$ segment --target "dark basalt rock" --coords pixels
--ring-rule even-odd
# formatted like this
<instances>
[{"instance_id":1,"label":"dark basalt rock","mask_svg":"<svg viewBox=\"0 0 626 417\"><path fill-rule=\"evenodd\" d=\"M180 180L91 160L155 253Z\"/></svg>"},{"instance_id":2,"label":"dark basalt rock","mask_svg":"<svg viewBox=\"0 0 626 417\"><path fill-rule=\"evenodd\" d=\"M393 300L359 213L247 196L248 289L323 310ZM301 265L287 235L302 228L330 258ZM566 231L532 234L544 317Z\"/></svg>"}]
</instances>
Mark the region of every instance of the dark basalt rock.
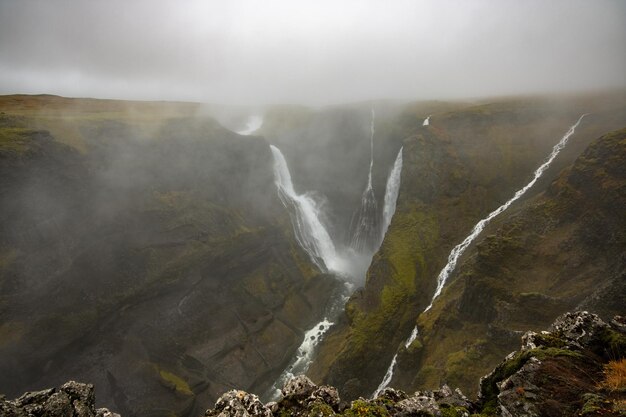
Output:
<instances>
[{"instance_id":1,"label":"dark basalt rock","mask_svg":"<svg viewBox=\"0 0 626 417\"><path fill-rule=\"evenodd\" d=\"M566 313L556 319L548 331L538 332L527 332L522 338L522 349L512 353L488 375L481 379L478 406L486 414L495 414L501 416L554 416L577 415L594 416L598 415L609 416L624 415L623 405L626 401L625 387L614 389L606 389L602 382L606 376L607 362L618 363L626 356L626 332L618 315L608 325L597 315L583 311L572 313ZM594 398L601 407L585 407L588 398Z\"/></svg>"},{"instance_id":2,"label":"dark basalt rock","mask_svg":"<svg viewBox=\"0 0 626 417\"><path fill-rule=\"evenodd\" d=\"M55 417L121 417L105 408L96 409L94 388L93 384L84 384L73 381L69 381L60 387L33 392L28 392L14 400L7 400L0 396L0 417Z\"/></svg>"},{"instance_id":3,"label":"dark basalt rock","mask_svg":"<svg viewBox=\"0 0 626 417\"><path fill-rule=\"evenodd\" d=\"M527 333L523 336L521 349L510 354L492 372L481 379L479 398L471 402L460 390L444 385L438 390L422 390L411 394L388 387L373 399L359 398L349 403L342 402L337 388L325 385L318 386L305 375L295 376L285 383L279 401L263 404L258 396L239 390L228 391L219 398L214 407L205 412L205 417L340 417L467 417L494 416L507 417L608 416L612 417L623 416L626 405L626 387L624 381L608 384L608 363L622 370L626 356L626 334L623 317L617 316L607 324L597 315L585 311L563 314L550 327L549 331ZM26 393L13 401L0 397L0 417L121 417L107 409L95 409L94 385L70 381L58 388Z\"/></svg>"},{"instance_id":4,"label":"dark basalt rock","mask_svg":"<svg viewBox=\"0 0 626 417\"><path fill-rule=\"evenodd\" d=\"M206 416L234 417L251 416L377 416L382 417L437 416L455 416L459 417L480 416L526 417L583 415L588 416L623 416L626 393L624 387L617 389L605 389L602 385L607 363L622 360L626 355L626 334L623 317L617 316L608 324L595 314L583 311L561 315L550 327L548 332L528 332L523 336L521 350L512 353L488 375L481 379L479 398L471 402L458 388L454 390L447 385L433 391L418 391L412 394L390 388L384 389L376 399L359 398L349 403L341 402L338 391L333 387L315 385L308 377L301 375L287 381L282 391L283 397L278 401L263 406L256 397L241 391L230 391L218 400L215 408L207 411Z\"/></svg>"}]
</instances>

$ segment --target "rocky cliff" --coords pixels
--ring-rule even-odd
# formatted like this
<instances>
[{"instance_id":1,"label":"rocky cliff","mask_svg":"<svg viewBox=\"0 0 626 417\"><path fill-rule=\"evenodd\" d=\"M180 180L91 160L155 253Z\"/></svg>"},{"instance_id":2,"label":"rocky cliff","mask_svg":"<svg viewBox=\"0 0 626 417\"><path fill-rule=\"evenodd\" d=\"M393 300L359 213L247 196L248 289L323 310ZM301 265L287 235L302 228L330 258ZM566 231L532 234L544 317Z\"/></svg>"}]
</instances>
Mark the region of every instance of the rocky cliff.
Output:
<instances>
[{"instance_id":1,"label":"rocky cliff","mask_svg":"<svg viewBox=\"0 0 626 417\"><path fill-rule=\"evenodd\" d=\"M596 315L584 312L562 314L547 330L539 333L529 331L523 335L521 349L511 353L490 373L480 380L478 398L471 401L458 389L451 389L447 384L436 390L426 391L422 390L410 394L389 387L372 399L359 398L350 402L342 401L336 388L329 386L317 386L305 376L299 376L286 383L280 401L263 405L257 397L242 391L231 391L223 395L205 415L222 417L239 416L331 416L362 417L407 416L438 417L501 416L505 417L620 416L626 412L626 319L618 315L607 324Z\"/></svg>"},{"instance_id":2,"label":"rocky cliff","mask_svg":"<svg viewBox=\"0 0 626 417\"><path fill-rule=\"evenodd\" d=\"M273 176L273 161L269 146L262 138L238 136L182 105L173 111L170 104L130 103L50 97L13 96L0 99L0 284L0 391L13 396L25 390L57 385L69 378L90 381L100 388L100 400L126 415L188 415L199 411L196 404L214 400L221 391L236 386L263 391L290 361L306 330L324 314L326 301L338 282L317 270L295 241L289 218L277 196Z\"/></svg>"},{"instance_id":3,"label":"rocky cliff","mask_svg":"<svg viewBox=\"0 0 626 417\"><path fill-rule=\"evenodd\" d=\"M263 404L256 395L240 390L232 390L225 393L217 400L214 407L207 410L205 416L224 417L321 416L370 417L417 416L426 417L513 416L517 417L560 416L622 416L626 411L626 318L617 315L607 324L598 316L584 311L561 315L546 331L537 332L529 331L523 335L521 349L511 353L487 375L480 379L478 398L470 400L458 389L451 389L447 384L433 391L418 391L411 394L388 387L375 398L343 401L337 388L326 385L318 386L303 374L285 382L279 401ZM27 393L12 402L0 397L0 411L7 417L45 416L112 417L116 415L105 409L94 410L94 386L69 382L59 388Z\"/></svg>"},{"instance_id":4,"label":"rocky cliff","mask_svg":"<svg viewBox=\"0 0 626 417\"><path fill-rule=\"evenodd\" d=\"M419 315L429 303L435 290L436 280L453 246L461 242L479 220L513 196L550 152L551 148L588 107L597 110L580 127L553 166L533 188L525 201L531 201L596 138L609 130L624 127L624 99L618 98L599 104L591 100L556 103L538 100L504 102L473 106L432 115L429 126L421 126L422 117L406 113L399 120L412 134L403 141L404 161L396 212L381 248L372 261L363 290L356 292L348 303L343 321L329 333L310 372L312 378L337 386L348 396L370 395L380 383L395 352L400 350L400 369L392 383L404 389L434 388L449 380L469 393L476 389L471 381L492 367L503 354L512 349L516 333L530 326L546 326L559 314L577 306L575 301L565 304L541 302L545 297L558 297L556 290L547 295L539 282L552 282L545 273L534 278L526 272L526 268L549 270L553 279L557 273L555 248L550 256L532 261L537 243L509 241L509 251L490 263L492 270L504 273L486 284L485 270L473 275L476 299L466 296L462 303L450 307L455 319L439 318L439 304L420 319L420 330L425 335L407 350L402 347ZM589 295L594 289L592 281L607 282L616 278L614 256L624 249L624 241L606 244L608 251L588 252L597 268L589 267L586 279L579 270L573 279ZM534 322L530 309L525 323L512 323L525 316L513 312L505 316L512 318L510 325L490 326L493 309L500 307L496 300L483 298L512 286L512 282L520 282L519 297L512 298L506 291L501 292L510 309L533 304L544 319ZM479 243L468 251L461 264L483 248L499 245L491 228L484 231ZM609 242L616 236L612 227L624 217L612 209L605 213L611 220L597 232ZM590 194L585 204L617 208L614 195L606 191L607 205ZM499 350L483 349L480 344L488 333L497 335ZM572 241L571 256L561 258L561 262L574 262L584 250ZM599 177L587 176L587 189L602 190ZM546 223L544 231L537 231L537 237L559 237ZM514 274L506 262L526 256ZM500 217L509 219L526 202L520 202ZM546 220L543 214L535 212L536 220L527 221L534 227ZM573 224L584 218L591 221L593 209L589 207ZM466 279L461 279L442 296L445 300ZM436 339L429 337L444 328L450 329L446 335ZM561 204L575 209L580 203L570 199ZM614 158L624 161L620 144L612 151L620 154ZM464 268L458 268L451 281L464 274ZM603 159L597 159L597 169L602 171ZM551 221L558 221L556 210ZM585 229L594 230L590 223Z\"/></svg>"}]
</instances>

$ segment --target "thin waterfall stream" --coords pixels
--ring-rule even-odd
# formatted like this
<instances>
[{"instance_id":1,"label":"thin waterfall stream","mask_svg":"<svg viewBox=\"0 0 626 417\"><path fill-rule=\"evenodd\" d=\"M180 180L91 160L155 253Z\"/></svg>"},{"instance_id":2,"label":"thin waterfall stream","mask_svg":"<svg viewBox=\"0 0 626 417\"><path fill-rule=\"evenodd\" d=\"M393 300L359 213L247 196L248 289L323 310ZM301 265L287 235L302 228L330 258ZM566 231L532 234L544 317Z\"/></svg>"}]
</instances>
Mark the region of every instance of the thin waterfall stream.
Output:
<instances>
[{"instance_id":1,"label":"thin waterfall stream","mask_svg":"<svg viewBox=\"0 0 626 417\"><path fill-rule=\"evenodd\" d=\"M583 114L569 129L557 144L553 148L550 154L543 164L537 168L531 181L516 192L512 198L493 211L485 218L479 221L473 228L470 234L459 244L453 248L448 257L448 261L438 276L437 281L437 287L429 305L422 311L425 312L431 309L436 298L438 298L450 275L454 270L460 257L482 231L490 222L494 218L504 211L514 202L521 198L537 181L541 176L549 167L556 157L565 146L586 114ZM397 361L397 353L395 353L384 377L381 383L372 395L375 398L387 387L393 378L393 374ZM418 335L418 329L416 325L404 345L406 349L414 342Z\"/></svg>"},{"instance_id":2,"label":"thin waterfall stream","mask_svg":"<svg viewBox=\"0 0 626 417\"><path fill-rule=\"evenodd\" d=\"M355 251L363 253L374 252L378 243L380 230L379 225L379 218L378 207L372 183L372 174L374 159L373 147L375 130L375 111L371 108L370 139L370 161L367 184L361 198L361 203L358 210L354 213L351 226L352 235L350 245Z\"/></svg>"}]
</instances>

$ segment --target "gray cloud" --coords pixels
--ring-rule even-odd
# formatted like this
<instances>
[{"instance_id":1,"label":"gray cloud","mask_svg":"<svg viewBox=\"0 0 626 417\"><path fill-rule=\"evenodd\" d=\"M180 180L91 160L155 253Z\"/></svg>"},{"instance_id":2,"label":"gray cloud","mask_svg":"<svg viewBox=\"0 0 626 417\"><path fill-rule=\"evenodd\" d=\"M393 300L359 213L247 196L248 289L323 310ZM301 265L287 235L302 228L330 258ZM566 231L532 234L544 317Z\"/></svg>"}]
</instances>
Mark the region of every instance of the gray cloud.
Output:
<instances>
[{"instance_id":1,"label":"gray cloud","mask_svg":"<svg viewBox=\"0 0 626 417\"><path fill-rule=\"evenodd\" d=\"M139 99L193 100L207 102L253 104L284 102L319 104L379 98L425 99L626 87L626 2L618 1L356 1L140 1L0 0L0 93L49 93L65 95Z\"/></svg>"}]
</instances>

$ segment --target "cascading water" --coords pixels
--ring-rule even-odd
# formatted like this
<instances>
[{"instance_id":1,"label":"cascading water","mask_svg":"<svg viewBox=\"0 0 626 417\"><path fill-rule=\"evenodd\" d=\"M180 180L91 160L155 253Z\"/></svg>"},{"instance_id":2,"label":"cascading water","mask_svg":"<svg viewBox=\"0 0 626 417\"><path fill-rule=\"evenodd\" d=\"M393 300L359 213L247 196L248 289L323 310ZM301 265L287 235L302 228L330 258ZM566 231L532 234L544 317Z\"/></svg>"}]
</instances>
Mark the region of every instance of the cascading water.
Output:
<instances>
[{"instance_id":1,"label":"cascading water","mask_svg":"<svg viewBox=\"0 0 626 417\"><path fill-rule=\"evenodd\" d=\"M321 268L325 267L347 280L343 289L334 300L324 319L305 332L304 339L297 351L296 356L273 384L266 396L270 400L278 397L282 385L291 377L298 374L305 373L312 362L316 347L333 324L332 320L337 317L343 308L353 288L348 281L356 277L350 277L349 265L350 261L338 254L330 236L319 219L319 213L314 201L308 195L298 195L295 191L287 163L281 151L271 144L271 149L275 163L274 168L275 180L281 201L289 211L297 240L316 265ZM401 147L396 158L387 180L384 202L382 232L383 236L389 226L395 210L400 183L402 164L402 155L403 149ZM372 185L374 119L375 114L372 109L371 139L370 144L371 156L367 187L364 196L369 192L374 203L374 211L373 216L377 219L378 215ZM372 252L377 248L380 242L375 242ZM379 229L374 237L378 239ZM376 227L377 223L373 223L371 227Z\"/></svg>"},{"instance_id":2,"label":"cascading water","mask_svg":"<svg viewBox=\"0 0 626 417\"><path fill-rule=\"evenodd\" d=\"M362 195L361 204L359 208L353 216L351 224L352 237L350 243L351 248L358 252L373 252L379 240L379 231L380 233L379 223L378 208L372 184L373 154L373 142L375 130L375 112L373 108L371 111L370 138L370 162L368 180L366 187Z\"/></svg>"},{"instance_id":3,"label":"cascading water","mask_svg":"<svg viewBox=\"0 0 626 417\"><path fill-rule=\"evenodd\" d=\"M270 145L274 160L274 169L275 181L280 199L289 212L297 241L308 254L313 262L323 271L327 270L343 278L348 279L350 274L349 262L338 254L328 232L319 218L319 210L313 199L305 194L298 195L295 191L289 170L283 154L277 147ZM295 357L275 382L268 393L267 398L273 399L277 397L284 382L294 375L306 372L311 363L316 348L323 336L333 324L331 320L338 316L352 289L352 284L346 281L342 291L336 294L331 295L332 302L325 318L306 332L303 341L297 351Z\"/></svg>"},{"instance_id":4,"label":"cascading water","mask_svg":"<svg viewBox=\"0 0 626 417\"><path fill-rule=\"evenodd\" d=\"M300 245L309 255L313 263L323 271L329 270L341 274L345 274L347 270L346 262L338 256L331 237L319 218L319 209L315 202L309 195L296 193L286 161L282 153L277 147L270 145L274 160L274 169L275 181L280 199L289 212L294 230L295 237Z\"/></svg>"},{"instance_id":5,"label":"cascading water","mask_svg":"<svg viewBox=\"0 0 626 417\"><path fill-rule=\"evenodd\" d=\"M455 268L458 260L467 248L482 231L491 220L504 211L514 202L523 196L537 181L548 168L559 153L565 146L586 114L583 114L561 139L553 148L551 153L544 163L534 172L533 179L526 185L515 193L513 197L476 224L469 235L461 243L454 247L448 257L448 261L440 273L437 279L437 287L429 305L425 308L424 312L431 309L436 298L440 295L447 280ZM396 353L381 383L372 396L376 398L388 385L391 381L396 363L397 359L397 353ZM418 336L418 329L416 325L405 343L405 348L408 348Z\"/></svg>"},{"instance_id":6,"label":"cascading water","mask_svg":"<svg viewBox=\"0 0 626 417\"><path fill-rule=\"evenodd\" d=\"M338 317L348 299L351 288L347 284L340 295L331 306L328 312L328 316L305 332L304 338L298 349L295 357L281 374L271 387L265 397L270 400L276 400L280 395L280 389L283 387L284 383L294 376L306 373L313 360L315 350L325 334L334 323L329 320L329 317Z\"/></svg>"},{"instance_id":7,"label":"cascading water","mask_svg":"<svg viewBox=\"0 0 626 417\"><path fill-rule=\"evenodd\" d=\"M430 122L429 121L431 116L429 115L423 122L423 126L429 126Z\"/></svg>"},{"instance_id":8,"label":"cascading water","mask_svg":"<svg viewBox=\"0 0 626 417\"><path fill-rule=\"evenodd\" d=\"M381 235L380 240L382 241L391 222L391 220L395 212L397 199L399 191L402 166L403 161L402 156L403 148L401 147L395 160L394 164L387 180L384 201Z\"/></svg>"}]
</instances>

